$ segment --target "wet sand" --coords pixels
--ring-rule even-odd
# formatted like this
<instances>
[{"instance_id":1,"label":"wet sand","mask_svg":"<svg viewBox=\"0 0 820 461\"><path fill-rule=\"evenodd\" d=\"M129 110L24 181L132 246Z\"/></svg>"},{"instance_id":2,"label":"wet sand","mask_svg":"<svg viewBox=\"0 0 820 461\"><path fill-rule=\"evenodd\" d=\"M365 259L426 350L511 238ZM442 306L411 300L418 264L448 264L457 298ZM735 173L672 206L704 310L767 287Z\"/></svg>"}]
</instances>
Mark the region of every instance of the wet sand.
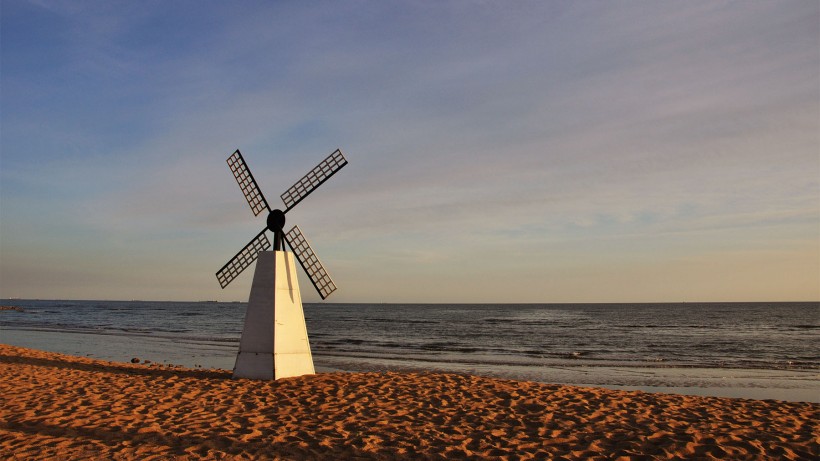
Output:
<instances>
[{"instance_id":1,"label":"wet sand","mask_svg":"<svg viewBox=\"0 0 820 461\"><path fill-rule=\"evenodd\" d=\"M328 373L269 382L231 379L229 372L116 363L0 345L0 458L9 459L406 459L648 459L815 459L820 449L817 421L820 417L820 404L810 403L671 395L513 381L465 375L434 373Z\"/></svg>"}]
</instances>

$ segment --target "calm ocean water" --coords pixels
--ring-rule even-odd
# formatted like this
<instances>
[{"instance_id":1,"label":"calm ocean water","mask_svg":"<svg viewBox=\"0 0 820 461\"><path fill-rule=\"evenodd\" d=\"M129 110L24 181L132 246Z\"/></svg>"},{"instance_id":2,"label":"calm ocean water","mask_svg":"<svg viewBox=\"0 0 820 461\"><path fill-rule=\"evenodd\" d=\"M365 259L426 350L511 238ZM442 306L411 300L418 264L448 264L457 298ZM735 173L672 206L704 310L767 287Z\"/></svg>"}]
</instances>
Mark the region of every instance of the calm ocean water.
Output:
<instances>
[{"instance_id":1,"label":"calm ocean water","mask_svg":"<svg viewBox=\"0 0 820 461\"><path fill-rule=\"evenodd\" d=\"M306 304L304 308L316 369L355 371L394 370L437 370L486 374L517 379L631 386L713 386L730 377L733 385L818 387L820 368L820 303L575 304L471 305L445 304ZM4 300L1 304L19 306L24 312L0 311L0 342L110 360L129 361L132 357L192 366L232 368L245 315L245 303Z\"/></svg>"}]
</instances>

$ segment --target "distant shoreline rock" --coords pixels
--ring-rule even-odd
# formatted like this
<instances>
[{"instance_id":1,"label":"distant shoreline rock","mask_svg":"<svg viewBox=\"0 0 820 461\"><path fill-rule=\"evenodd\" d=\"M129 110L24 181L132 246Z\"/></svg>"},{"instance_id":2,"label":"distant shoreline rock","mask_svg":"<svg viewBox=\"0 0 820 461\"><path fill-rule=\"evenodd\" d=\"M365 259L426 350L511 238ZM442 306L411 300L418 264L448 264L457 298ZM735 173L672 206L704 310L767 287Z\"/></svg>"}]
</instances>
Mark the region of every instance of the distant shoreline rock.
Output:
<instances>
[{"instance_id":1,"label":"distant shoreline rock","mask_svg":"<svg viewBox=\"0 0 820 461\"><path fill-rule=\"evenodd\" d=\"M24 312L24 309L20 307L16 306L0 306L0 311L13 311Z\"/></svg>"}]
</instances>

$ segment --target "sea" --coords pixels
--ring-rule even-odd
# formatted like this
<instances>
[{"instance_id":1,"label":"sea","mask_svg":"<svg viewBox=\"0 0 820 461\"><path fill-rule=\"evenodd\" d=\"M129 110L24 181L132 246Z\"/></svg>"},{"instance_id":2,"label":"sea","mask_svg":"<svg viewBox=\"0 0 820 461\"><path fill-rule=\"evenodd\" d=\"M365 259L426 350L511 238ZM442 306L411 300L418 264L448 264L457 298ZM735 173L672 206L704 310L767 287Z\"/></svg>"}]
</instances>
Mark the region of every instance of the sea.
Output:
<instances>
[{"instance_id":1,"label":"sea","mask_svg":"<svg viewBox=\"0 0 820 461\"><path fill-rule=\"evenodd\" d=\"M525 304L304 304L304 311L316 372L384 372L389 371L469 373L506 379L712 396L820 402L820 302L764 303ZM195 367L233 369L247 304L240 302L182 302L7 299L0 303L17 309L0 311L0 342L8 344L126 363L133 359Z\"/></svg>"}]
</instances>

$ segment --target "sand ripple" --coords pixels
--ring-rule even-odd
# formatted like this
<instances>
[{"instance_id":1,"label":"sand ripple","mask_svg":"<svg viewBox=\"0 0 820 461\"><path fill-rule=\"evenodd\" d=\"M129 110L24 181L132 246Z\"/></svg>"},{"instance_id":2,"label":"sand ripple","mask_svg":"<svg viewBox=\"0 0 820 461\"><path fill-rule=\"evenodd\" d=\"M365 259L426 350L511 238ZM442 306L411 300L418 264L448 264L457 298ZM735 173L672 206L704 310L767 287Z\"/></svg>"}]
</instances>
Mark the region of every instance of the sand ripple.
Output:
<instances>
[{"instance_id":1,"label":"sand ripple","mask_svg":"<svg viewBox=\"0 0 820 461\"><path fill-rule=\"evenodd\" d=\"M330 373L268 382L230 379L229 372L164 368L106 362L0 345L0 459L132 459L149 460L240 459L507 459L816 459L820 442L817 425L819 404L733 399L641 393L513 381L463 375L432 373Z\"/></svg>"}]
</instances>

